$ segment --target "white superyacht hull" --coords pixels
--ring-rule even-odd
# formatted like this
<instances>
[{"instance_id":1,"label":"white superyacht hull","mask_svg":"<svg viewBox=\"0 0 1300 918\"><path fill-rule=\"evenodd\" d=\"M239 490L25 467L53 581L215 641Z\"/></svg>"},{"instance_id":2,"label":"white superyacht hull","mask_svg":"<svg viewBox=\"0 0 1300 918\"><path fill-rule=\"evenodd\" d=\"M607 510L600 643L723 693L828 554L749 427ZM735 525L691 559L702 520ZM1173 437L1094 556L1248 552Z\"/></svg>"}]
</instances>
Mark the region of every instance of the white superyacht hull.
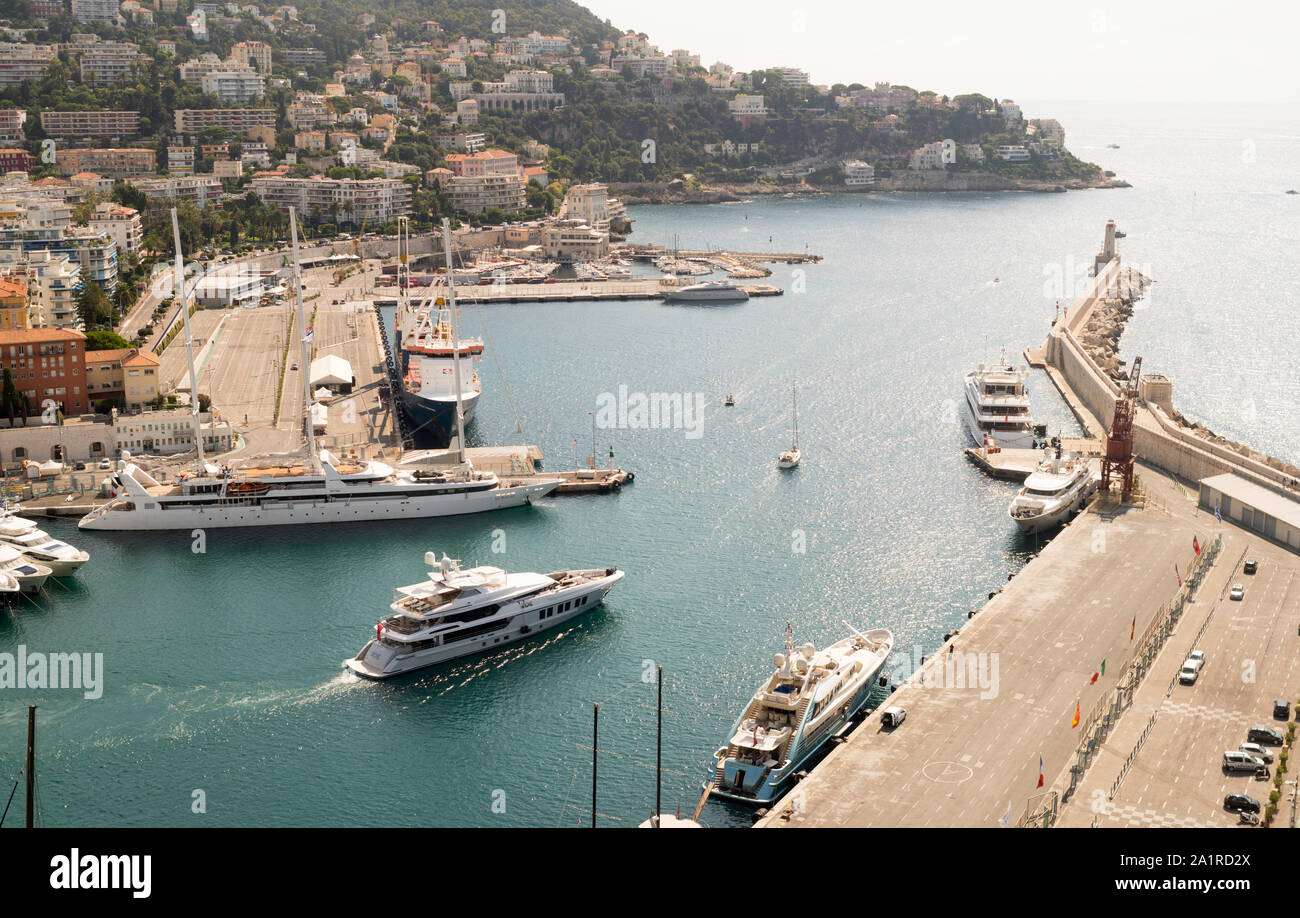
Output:
<instances>
[{"instance_id":1,"label":"white superyacht hull","mask_svg":"<svg viewBox=\"0 0 1300 918\"><path fill-rule=\"evenodd\" d=\"M1047 508L1040 514L1032 516L1011 516L1024 534L1035 534L1051 530L1062 525L1082 508L1097 487L1096 479L1089 475L1062 500Z\"/></svg>"},{"instance_id":2,"label":"white superyacht hull","mask_svg":"<svg viewBox=\"0 0 1300 918\"><path fill-rule=\"evenodd\" d=\"M139 508L129 511L109 511L81 520L80 528L121 531L147 531L338 523L452 516L523 506L550 493L560 482L548 479L537 483L455 494L444 493L401 498L326 496L292 500L234 500L224 505L185 507L171 506L164 509Z\"/></svg>"},{"instance_id":3,"label":"white superyacht hull","mask_svg":"<svg viewBox=\"0 0 1300 918\"><path fill-rule=\"evenodd\" d=\"M508 604L501 609L506 621L503 627L489 633L455 642L402 654L390 645L371 639L354 658L344 661L344 666L356 675L375 680L387 679L468 656L496 649L546 632L590 611L603 602L605 595L625 576L621 570L600 579L569 589L548 593L544 599L526 597ZM566 603L572 603L567 610L558 612L556 608ZM584 602L582 598L600 594Z\"/></svg>"}]
</instances>

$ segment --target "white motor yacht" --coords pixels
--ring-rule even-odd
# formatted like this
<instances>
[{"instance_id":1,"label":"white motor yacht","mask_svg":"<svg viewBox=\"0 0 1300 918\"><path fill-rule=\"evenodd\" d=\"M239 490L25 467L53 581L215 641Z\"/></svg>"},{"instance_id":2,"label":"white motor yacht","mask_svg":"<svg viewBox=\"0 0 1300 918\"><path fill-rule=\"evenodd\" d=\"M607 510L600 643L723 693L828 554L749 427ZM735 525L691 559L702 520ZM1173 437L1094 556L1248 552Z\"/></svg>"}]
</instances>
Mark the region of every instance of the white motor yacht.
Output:
<instances>
[{"instance_id":1,"label":"white motor yacht","mask_svg":"<svg viewBox=\"0 0 1300 918\"><path fill-rule=\"evenodd\" d=\"M1087 458L1073 455L1064 456L1059 446L1051 452L1029 476L1009 507L1009 514L1024 533L1038 533L1055 527L1065 522L1069 516L1081 509L1098 486L1099 476L1092 471Z\"/></svg>"},{"instance_id":2,"label":"white motor yacht","mask_svg":"<svg viewBox=\"0 0 1300 918\"><path fill-rule=\"evenodd\" d=\"M774 655L774 672L757 690L732 728L728 744L718 749L713 760L711 794L748 804L769 805L782 794L791 780L822 747L862 709L894 645L893 633L886 629L875 629L863 634L846 623L851 635L818 652L810 642L796 649L788 624L784 652Z\"/></svg>"},{"instance_id":3,"label":"white motor yacht","mask_svg":"<svg viewBox=\"0 0 1300 918\"><path fill-rule=\"evenodd\" d=\"M709 281L696 284L692 284L674 289L667 289L663 296L664 302L681 303L711 303L748 301L749 293L739 285L721 281Z\"/></svg>"},{"instance_id":4,"label":"white motor yacht","mask_svg":"<svg viewBox=\"0 0 1300 918\"><path fill-rule=\"evenodd\" d=\"M545 632L595 608L625 573L614 568L558 571L547 573L508 573L497 567L481 566L463 570L457 561L427 552L424 561L434 568L425 581L397 588L390 615L376 625L376 636L343 665L357 675L381 680L489 650Z\"/></svg>"},{"instance_id":5,"label":"white motor yacht","mask_svg":"<svg viewBox=\"0 0 1300 918\"><path fill-rule=\"evenodd\" d=\"M48 567L54 577L66 577L74 575L89 559L88 553L77 549L62 541L54 539L38 528L36 522L8 513L0 517L0 544L7 544L19 550L28 560Z\"/></svg>"},{"instance_id":6,"label":"white motor yacht","mask_svg":"<svg viewBox=\"0 0 1300 918\"><path fill-rule=\"evenodd\" d=\"M971 436L977 446L988 444L996 447L1031 449L1035 447L1035 425L1030 412L1030 404L1026 386L1028 374L1027 368L1011 366L1007 361L1004 349L997 364L983 364L965 377L966 423Z\"/></svg>"},{"instance_id":7,"label":"white motor yacht","mask_svg":"<svg viewBox=\"0 0 1300 918\"><path fill-rule=\"evenodd\" d=\"M52 572L49 567L27 560L19 550L8 544L0 544L0 571L16 578L21 592L27 594L39 593Z\"/></svg>"}]
</instances>

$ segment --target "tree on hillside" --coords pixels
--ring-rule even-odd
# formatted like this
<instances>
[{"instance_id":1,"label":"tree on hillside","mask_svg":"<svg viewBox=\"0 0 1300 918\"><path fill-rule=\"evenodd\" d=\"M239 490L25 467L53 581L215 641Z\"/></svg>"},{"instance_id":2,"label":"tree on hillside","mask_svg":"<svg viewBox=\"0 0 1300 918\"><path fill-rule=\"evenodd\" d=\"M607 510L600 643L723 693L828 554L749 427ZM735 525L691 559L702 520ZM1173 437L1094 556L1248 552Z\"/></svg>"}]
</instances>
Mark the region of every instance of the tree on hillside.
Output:
<instances>
[{"instance_id":1,"label":"tree on hillside","mask_svg":"<svg viewBox=\"0 0 1300 918\"><path fill-rule=\"evenodd\" d=\"M125 349L131 347L131 343L115 332L109 329L96 328L86 332L86 342L85 347L87 351Z\"/></svg>"}]
</instances>

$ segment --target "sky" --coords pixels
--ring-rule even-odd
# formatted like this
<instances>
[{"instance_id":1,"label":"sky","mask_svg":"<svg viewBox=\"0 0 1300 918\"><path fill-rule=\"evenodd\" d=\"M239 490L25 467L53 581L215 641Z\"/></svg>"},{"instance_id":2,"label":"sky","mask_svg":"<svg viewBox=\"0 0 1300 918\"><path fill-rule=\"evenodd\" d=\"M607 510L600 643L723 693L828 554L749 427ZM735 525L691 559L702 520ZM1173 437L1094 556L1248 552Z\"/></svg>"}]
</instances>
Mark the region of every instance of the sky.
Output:
<instances>
[{"instance_id":1,"label":"sky","mask_svg":"<svg viewBox=\"0 0 1300 918\"><path fill-rule=\"evenodd\" d=\"M743 71L785 65L808 71L814 84L892 82L949 95L972 91L1009 99L1201 101L1250 100L1300 101L1300 81L1294 68L1300 25L1300 4L1292 0L1228 4L1189 0L1106 0L1008 0L991 2L936 0L894 0L886 3L839 0L654 0L577 0L614 26L644 32L663 52L682 47L699 54L705 67L719 59Z\"/></svg>"}]
</instances>

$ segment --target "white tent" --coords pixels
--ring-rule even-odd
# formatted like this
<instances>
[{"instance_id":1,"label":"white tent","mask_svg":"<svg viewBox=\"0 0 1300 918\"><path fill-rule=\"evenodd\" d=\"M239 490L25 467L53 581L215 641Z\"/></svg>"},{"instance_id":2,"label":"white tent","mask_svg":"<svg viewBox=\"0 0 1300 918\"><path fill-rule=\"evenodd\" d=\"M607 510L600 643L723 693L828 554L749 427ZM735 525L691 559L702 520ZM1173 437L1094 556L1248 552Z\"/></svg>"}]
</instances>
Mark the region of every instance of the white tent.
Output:
<instances>
[{"instance_id":1,"label":"white tent","mask_svg":"<svg viewBox=\"0 0 1300 918\"><path fill-rule=\"evenodd\" d=\"M334 394L331 390L325 387L322 387L315 390L313 394L314 399L319 402L332 398Z\"/></svg>"},{"instance_id":2,"label":"white tent","mask_svg":"<svg viewBox=\"0 0 1300 918\"><path fill-rule=\"evenodd\" d=\"M353 384L354 376L348 361L336 354L326 354L311 362L310 369L309 382L312 387L325 386L349 386Z\"/></svg>"},{"instance_id":3,"label":"white tent","mask_svg":"<svg viewBox=\"0 0 1300 918\"><path fill-rule=\"evenodd\" d=\"M314 403L311 407L313 429L319 432L326 430L328 416L328 407L320 403Z\"/></svg>"}]
</instances>

